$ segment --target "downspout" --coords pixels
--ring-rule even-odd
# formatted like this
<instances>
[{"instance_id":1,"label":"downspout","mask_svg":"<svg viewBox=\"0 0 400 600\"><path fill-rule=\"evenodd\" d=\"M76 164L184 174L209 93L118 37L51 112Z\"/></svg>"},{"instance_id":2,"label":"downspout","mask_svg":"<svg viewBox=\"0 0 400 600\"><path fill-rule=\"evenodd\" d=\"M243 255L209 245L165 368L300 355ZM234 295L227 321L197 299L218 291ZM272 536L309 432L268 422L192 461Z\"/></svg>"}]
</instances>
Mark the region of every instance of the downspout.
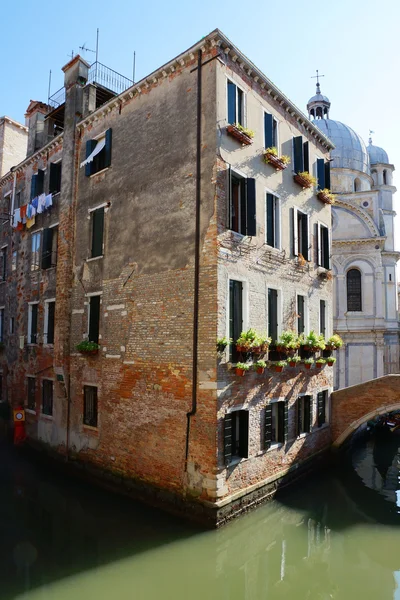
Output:
<instances>
[{"instance_id":1,"label":"downspout","mask_svg":"<svg viewBox=\"0 0 400 600\"><path fill-rule=\"evenodd\" d=\"M193 337L192 360L192 408L187 414L186 446L185 453L185 472L187 469L187 465L189 450L189 442L191 417L195 415L197 411L197 387L198 379L197 375L198 365L198 327L199 305L199 282L200 260L200 216L201 194L201 138L202 116L202 50L199 49L198 54L197 77L197 129L196 152L196 184L195 207L195 252L194 275L194 294L193 317Z\"/></svg>"}]
</instances>

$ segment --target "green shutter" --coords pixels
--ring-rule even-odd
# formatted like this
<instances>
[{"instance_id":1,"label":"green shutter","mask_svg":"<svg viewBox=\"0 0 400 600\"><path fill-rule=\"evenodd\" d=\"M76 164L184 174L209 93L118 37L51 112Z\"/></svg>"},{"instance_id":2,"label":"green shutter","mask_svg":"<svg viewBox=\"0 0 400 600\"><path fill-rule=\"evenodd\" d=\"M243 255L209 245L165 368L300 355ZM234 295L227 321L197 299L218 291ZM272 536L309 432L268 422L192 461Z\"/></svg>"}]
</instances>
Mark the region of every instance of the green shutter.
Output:
<instances>
[{"instance_id":1,"label":"green shutter","mask_svg":"<svg viewBox=\"0 0 400 600\"><path fill-rule=\"evenodd\" d=\"M100 310L100 295L96 296L92 296L90 299L89 325L89 341L93 342L98 343L99 339L99 332Z\"/></svg>"},{"instance_id":2,"label":"green shutter","mask_svg":"<svg viewBox=\"0 0 400 600\"><path fill-rule=\"evenodd\" d=\"M309 261L308 232L308 217L306 214L302 214L301 217L301 229L302 243L301 242L302 249L302 254L305 259L305 260Z\"/></svg>"},{"instance_id":3,"label":"green shutter","mask_svg":"<svg viewBox=\"0 0 400 600\"><path fill-rule=\"evenodd\" d=\"M231 166L228 166L227 173L227 193L226 195L228 200L227 207L227 227L228 229L232 229L232 201L233 203L232 194L232 177Z\"/></svg>"},{"instance_id":4,"label":"green shutter","mask_svg":"<svg viewBox=\"0 0 400 600\"><path fill-rule=\"evenodd\" d=\"M231 462L232 454L232 413L225 414L224 423L224 457L225 463L227 466Z\"/></svg>"},{"instance_id":5,"label":"green shutter","mask_svg":"<svg viewBox=\"0 0 400 600\"><path fill-rule=\"evenodd\" d=\"M275 199L273 195L267 192L266 209L266 217L267 221L266 225L267 235L267 244L270 246L275 247Z\"/></svg>"},{"instance_id":6,"label":"green shutter","mask_svg":"<svg viewBox=\"0 0 400 600\"><path fill-rule=\"evenodd\" d=\"M289 403L287 399L285 400L284 417L284 441L286 442L288 441L289 429Z\"/></svg>"},{"instance_id":7,"label":"green shutter","mask_svg":"<svg viewBox=\"0 0 400 600\"><path fill-rule=\"evenodd\" d=\"M331 168L330 161L327 161L324 166L325 170L325 187L329 189L331 189L331 178L330 176L331 172Z\"/></svg>"},{"instance_id":8,"label":"green shutter","mask_svg":"<svg viewBox=\"0 0 400 600\"><path fill-rule=\"evenodd\" d=\"M112 152L112 129L110 128L106 131L105 136L105 157L104 168L109 167L111 164Z\"/></svg>"},{"instance_id":9,"label":"green shutter","mask_svg":"<svg viewBox=\"0 0 400 600\"><path fill-rule=\"evenodd\" d=\"M238 354L236 350L236 341L239 337L243 328L243 283L240 281L230 280L229 285L229 336L233 341L231 347L231 361L236 362L238 358Z\"/></svg>"},{"instance_id":10,"label":"green shutter","mask_svg":"<svg viewBox=\"0 0 400 600\"><path fill-rule=\"evenodd\" d=\"M86 154L85 158L87 159L90 155L96 146L97 143L96 140L88 140L86 143ZM93 161L85 164L85 175L89 177L92 173L92 169Z\"/></svg>"},{"instance_id":11,"label":"green shutter","mask_svg":"<svg viewBox=\"0 0 400 600\"><path fill-rule=\"evenodd\" d=\"M264 440L264 448L267 449L271 446L272 436L272 406L273 405L269 404L265 407L265 417Z\"/></svg>"},{"instance_id":12,"label":"green shutter","mask_svg":"<svg viewBox=\"0 0 400 600\"><path fill-rule=\"evenodd\" d=\"M272 338L272 342L275 343L278 337L278 294L277 290L269 288L268 291L268 335Z\"/></svg>"},{"instance_id":13,"label":"green shutter","mask_svg":"<svg viewBox=\"0 0 400 600\"><path fill-rule=\"evenodd\" d=\"M104 208L100 208L93 211L92 214L92 241L91 256L94 257L102 256L103 252L103 243L104 221Z\"/></svg>"},{"instance_id":14,"label":"green shutter","mask_svg":"<svg viewBox=\"0 0 400 600\"><path fill-rule=\"evenodd\" d=\"M48 312L47 333L47 344L53 344L54 342L54 335L55 313L55 302L49 302L48 305Z\"/></svg>"},{"instance_id":15,"label":"green shutter","mask_svg":"<svg viewBox=\"0 0 400 600\"><path fill-rule=\"evenodd\" d=\"M310 168L309 163L309 143L308 141L303 143L303 157L304 171L305 171L309 172Z\"/></svg>"},{"instance_id":16,"label":"green shutter","mask_svg":"<svg viewBox=\"0 0 400 600\"><path fill-rule=\"evenodd\" d=\"M265 144L265 148L273 147L274 144L273 139L273 119L272 115L268 113L264 113L264 126Z\"/></svg>"},{"instance_id":17,"label":"green shutter","mask_svg":"<svg viewBox=\"0 0 400 600\"><path fill-rule=\"evenodd\" d=\"M296 431L297 435L301 435L299 434L302 433L303 427L302 418L302 414L301 410L302 406L302 397L299 397L296 402Z\"/></svg>"},{"instance_id":18,"label":"green shutter","mask_svg":"<svg viewBox=\"0 0 400 600\"><path fill-rule=\"evenodd\" d=\"M240 457L247 458L248 456L249 431L249 412L246 410L240 410L238 415L239 419L239 453Z\"/></svg>"},{"instance_id":19,"label":"green shutter","mask_svg":"<svg viewBox=\"0 0 400 600\"><path fill-rule=\"evenodd\" d=\"M298 136L293 138L294 160L294 171L297 173L304 171L304 167L303 146L303 141L302 136Z\"/></svg>"},{"instance_id":20,"label":"green shutter","mask_svg":"<svg viewBox=\"0 0 400 600\"><path fill-rule=\"evenodd\" d=\"M297 303L298 325L298 334L304 333L305 329L305 318L304 309L305 305L304 300L304 296L299 295L298 297L297 295Z\"/></svg>"},{"instance_id":21,"label":"green shutter","mask_svg":"<svg viewBox=\"0 0 400 600\"><path fill-rule=\"evenodd\" d=\"M38 196L44 192L44 171L40 169L39 168L37 175L37 188L36 192Z\"/></svg>"},{"instance_id":22,"label":"green shutter","mask_svg":"<svg viewBox=\"0 0 400 600\"><path fill-rule=\"evenodd\" d=\"M284 443L285 439L285 403L279 400L278 405L278 416L277 437L277 441L280 443Z\"/></svg>"},{"instance_id":23,"label":"green shutter","mask_svg":"<svg viewBox=\"0 0 400 600\"><path fill-rule=\"evenodd\" d=\"M50 169L50 173L49 192L55 194L61 191L61 162L55 164L51 162Z\"/></svg>"},{"instance_id":24,"label":"green shutter","mask_svg":"<svg viewBox=\"0 0 400 600\"><path fill-rule=\"evenodd\" d=\"M30 195L31 200L37 196L37 181L38 177L37 174L36 174L32 176L31 183L31 197Z\"/></svg>"},{"instance_id":25,"label":"green shutter","mask_svg":"<svg viewBox=\"0 0 400 600\"><path fill-rule=\"evenodd\" d=\"M32 305L31 314L31 343L36 344L37 342L37 331L38 311L38 307L37 303Z\"/></svg>"},{"instance_id":26,"label":"green shutter","mask_svg":"<svg viewBox=\"0 0 400 600\"><path fill-rule=\"evenodd\" d=\"M308 433L309 432L311 431L312 425L312 398L309 396L305 396L303 397L304 407L304 431Z\"/></svg>"},{"instance_id":27,"label":"green shutter","mask_svg":"<svg viewBox=\"0 0 400 600\"><path fill-rule=\"evenodd\" d=\"M323 189L326 187L325 182L325 164L324 159L317 158L317 181L318 187L319 189Z\"/></svg>"},{"instance_id":28,"label":"green shutter","mask_svg":"<svg viewBox=\"0 0 400 600\"><path fill-rule=\"evenodd\" d=\"M321 244L322 266L326 268L326 269L330 269L329 243L329 232L328 228L322 226L321 231Z\"/></svg>"},{"instance_id":29,"label":"green shutter","mask_svg":"<svg viewBox=\"0 0 400 600\"><path fill-rule=\"evenodd\" d=\"M228 111L227 118L229 124L235 124L237 120L236 115L236 85L232 82L228 80L227 83L227 97Z\"/></svg>"},{"instance_id":30,"label":"green shutter","mask_svg":"<svg viewBox=\"0 0 400 600\"><path fill-rule=\"evenodd\" d=\"M248 236L256 236L256 193L255 178L246 178L245 182L246 190L246 229L245 234Z\"/></svg>"}]
</instances>

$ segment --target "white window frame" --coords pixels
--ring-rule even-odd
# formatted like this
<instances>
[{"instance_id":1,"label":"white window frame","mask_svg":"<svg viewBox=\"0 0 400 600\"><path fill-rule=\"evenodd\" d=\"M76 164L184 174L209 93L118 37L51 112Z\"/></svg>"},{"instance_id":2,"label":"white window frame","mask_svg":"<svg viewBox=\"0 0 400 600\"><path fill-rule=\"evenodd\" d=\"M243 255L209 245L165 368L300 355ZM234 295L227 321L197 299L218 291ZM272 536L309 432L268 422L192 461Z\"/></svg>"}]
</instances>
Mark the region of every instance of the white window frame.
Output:
<instances>
[{"instance_id":1,"label":"white window frame","mask_svg":"<svg viewBox=\"0 0 400 600\"><path fill-rule=\"evenodd\" d=\"M328 261L328 266L327 270L331 270L331 257L332 253L331 248L331 229L325 223L321 221L317 221L317 244L318 252L317 263L319 267L326 268L322 264L322 247L321 243L322 239L321 230L322 226L328 230L328 254L329 252Z\"/></svg>"},{"instance_id":2,"label":"white window frame","mask_svg":"<svg viewBox=\"0 0 400 600\"><path fill-rule=\"evenodd\" d=\"M41 269L41 258L42 234L42 229L36 231L31 233L31 259L30 270L31 272L38 271ZM39 244L38 248L33 251L33 241L35 237L37 240L37 236L39 240ZM35 266L36 264L33 259L34 259L34 254L39 256L38 257L38 262L37 266Z\"/></svg>"},{"instance_id":3,"label":"white window frame","mask_svg":"<svg viewBox=\"0 0 400 600\"><path fill-rule=\"evenodd\" d=\"M294 253L294 257L299 255L298 230L298 215L299 213L307 216L307 232L308 258L308 262L312 262L311 249L312 251L311 244L311 229L310 214L300 209L296 206L293 207L294 213L294 221L293 225L294 229L294 247L293 249Z\"/></svg>"},{"instance_id":4,"label":"white window frame","mask_svg":"<svg viewBox=\"0 0 400 600\"><path fill-rule=\"evenodd\" d=\"M263 141L264 149L268 147L266 146L265 133L265 116L263 115L267 114L271 115L276 124L276 142L275 147L277 148L278 154L279 156L280 154L280 131L279 133L280 125L281 121L271 112L264 108L263 107L262 116L262 126L261 131L263 131ZM276 195L275 192L274 195Z\"/></svg>"},{"instance_id":5,"label":"white window frame","mask_svg":"<svg viewBox=\"0 0 400 600\"><path fill-rule=\"evenodd\" d=\"M310 402L310 406L312 413L312 417L313 419L310 424L310 432L302 432L297 434L297 439L303 438L310 434L314 430L315 424L315 400L316 396L312 393L303 392L296 395L296 403L299 398L307 397L311 398ZM302 408L302 420L304 424L304 402ZM298 416L297 409L296 410L296 429L298 426L298 422L297 420Z\"/></svg>"},{"instance_id":6,"label":"white window frame","mask_svg":"<svg viewBox=\"0 0 400 600\"><path fill-rule=\"evenodd\" d=\"M306 293L297 293L296 291L296 305L295 309L297 315L298 302L298 298L299 296L304 298L304 323L305 329L304 334L307 336L310 330L309 327L310 327L309 322L309 304L308 297ZM297 329L297 320L296 322L296 331ZM303 394L306 395L310 395L308 394Z\"/></svg>"},{"instance_id":7,"label":"white window frame","mask_svg":"<svg viewBox=\"0 0 400 600\"><path fill-rule=\"evenodd\" d=\"M225 328L226 332L226 336L229 340L230 334L230 329L229 325L230 317L230 305L229 301L230 287L230 280L240 281L243 285L242 290L242 316L243 324L242 328L245 332L249 327L249 284L248 279L239 275L235 274L229 274L228 272L227 278L226 291L227 289L226 316L226 323Z\"/></svg>"},{"instance_id":8,"label":"white window frame","mask_svg":"<svg viewBox=\"0 0 400 600\"><path fill-rule=\"evenodd\" d=\"M50 299L46 299L44 302L45 306L44 307L44 316L43 337L43 344L47 346L53 347L54 343L48 344L47 339L48 329L49 309L49 305L50 303L54 303L54 305L56 301L55 297Z\"/></svg>"},{"instance_id":9,"label":"white window frame","mask_svg":"<svg viewBox=\"0 0 400 600\"><path fill-rule=\"evenodd\" d=\"M268 400L268 405L277 404L280 402L284 404L286 400L285 397L276 397L278 398L273 398ZM284 445L284 442L272 442L267 451L268 451L280 448Z\"/></svg>"},{"instance_id":10,"label":"white window frame","mask_svg":"<svg viewBox=\"0 0 400 600\"><path fill-rule=\"evenodd\" d=\"M265 188L265 203L264 207L265 213L265 243L269 248L281 251L282 247L282 207L281 196L275 192L268 188ZM277 205L275 209L278 221L278 226L276 227L277 224L275 222L275 231L277 238L277 246L269 246L267 243L267 209L266 205L267 201L267 194L270 194L274 196Z\"/></svg>"},{"instance_id":11,"label":"white window frame","mask_svg":"<svg viewBox=\"0 0 400 600\"><path fill-rule=\"evenodd\" d=\"M230 125L234 125L228 122L228 81L234 84L236 88L241 90L243 94L243 105L242 109L243 117L243 122L242 126L247 128L247 109L246 92L244 88L236 82L233 78L226 75L225 91L226 99L225 106L226 104L226 123ZM236 91L236 118L238 117L238 95ZM236 124L238 122L236 119Z\"/></svg>"},{"instance_id":12,"label":"white window frame","mask_svg":"<svg viewBox=\"0 0 400 600\"><path fill-rule=\"evenodd\" d=\"M283 330L282 328L283 314L282 290L283 289L278 287L270 285L267 286L266 301L265 299L266 305L266 325L267 335L270 336L269 328L268 323L269 325L268 301L268 289L272 289L277 291L277 308L278 324L277 331L278 339L281 334Z\"/></svg>"},{"instance_id":13,"label":"white window frame","mask_svg":"<svg viewBox=\"0 0 400 600\"><path fill-rule=\"evenodd\" d=\"M38 343L39 328L37 326L36 341L37 342L32 342L32 307L34 305L39 305L39 301L31 301L33 302L28 302L28 330L27 343L30 345L37 345Z\"/></svg>"},{"instance_id":14,"label":"white window frame","mask_svg":"<svg viewBox=\"0 0 400 600\"><path fill-rule=\"evenodd\" d=\"M231 182L232 176L236 176L243 179L248 179L247 175L245 174L228 163L227 178L227 183L229 206L226 208L229 214L231 209L232 193ZM241 239L246 237L246 235L238 232L231 229L231 222L228 222L227 229L232 232L237 239ZM96 208L102 208L100 206ZM229 176L229 171L230 173L230 179ZM96 210L95 208L91 210Z\"/></svg>"}]
</instances>

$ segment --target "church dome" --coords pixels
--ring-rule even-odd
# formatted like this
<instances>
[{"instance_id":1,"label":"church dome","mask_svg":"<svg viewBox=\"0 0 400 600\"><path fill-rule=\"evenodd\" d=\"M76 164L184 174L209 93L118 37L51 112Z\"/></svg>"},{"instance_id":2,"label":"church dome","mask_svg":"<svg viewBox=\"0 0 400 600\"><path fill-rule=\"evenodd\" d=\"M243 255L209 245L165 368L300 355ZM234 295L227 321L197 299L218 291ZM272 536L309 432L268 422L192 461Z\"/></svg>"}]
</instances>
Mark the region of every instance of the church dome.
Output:
<instances>
[{"instance_id":1,"label":"church dome","mask_svg":"<svg viewBox=\"0 0 400 600\"><path fill-rule=\"evenodd\" d=\"M330 138L335 145L335 149L331 150L332 168L343 168L356 170L368 174L370 173L369 162L369 155L365 144L361 137L352 129L348 126L338 121L327 119L315 119L312 123L319 128L326 136Z\"/></svg>"},{"instance_id":2,"label":"church dome","mask_svg":"<svg viewBox=\"0 0 400 600\"><path fill-rule=\"evenodd\" d=\"M375 164L380 163L389 164L389 159L387 154L385 150L377 146L372 145L372 140L370 140L367 150L369 155L370 162L371 164Z\"/></svg>"}]
</instances>

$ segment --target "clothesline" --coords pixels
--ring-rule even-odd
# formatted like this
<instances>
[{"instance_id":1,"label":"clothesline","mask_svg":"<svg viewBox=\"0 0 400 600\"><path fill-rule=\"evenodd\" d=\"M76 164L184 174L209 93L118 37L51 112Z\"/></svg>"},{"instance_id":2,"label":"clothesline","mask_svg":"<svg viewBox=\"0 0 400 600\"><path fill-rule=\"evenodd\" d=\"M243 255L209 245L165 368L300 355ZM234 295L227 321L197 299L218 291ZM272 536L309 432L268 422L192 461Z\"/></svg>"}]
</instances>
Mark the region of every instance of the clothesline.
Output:
<instances>
[{"instance_id":1,"label":"clothesline","mask_svg":"<svg viewBox=\"0 0 400 600\"><path fill-rule=\"evenodd\" d=\"M51 208L53 203L52 198L52 192L46 195L44 193L32 199L30 203L22 206L14 210L12 227L21 230L25 224L27 229L35 225L36 215L40 214Z\"/></svg>"}]
</instances>

